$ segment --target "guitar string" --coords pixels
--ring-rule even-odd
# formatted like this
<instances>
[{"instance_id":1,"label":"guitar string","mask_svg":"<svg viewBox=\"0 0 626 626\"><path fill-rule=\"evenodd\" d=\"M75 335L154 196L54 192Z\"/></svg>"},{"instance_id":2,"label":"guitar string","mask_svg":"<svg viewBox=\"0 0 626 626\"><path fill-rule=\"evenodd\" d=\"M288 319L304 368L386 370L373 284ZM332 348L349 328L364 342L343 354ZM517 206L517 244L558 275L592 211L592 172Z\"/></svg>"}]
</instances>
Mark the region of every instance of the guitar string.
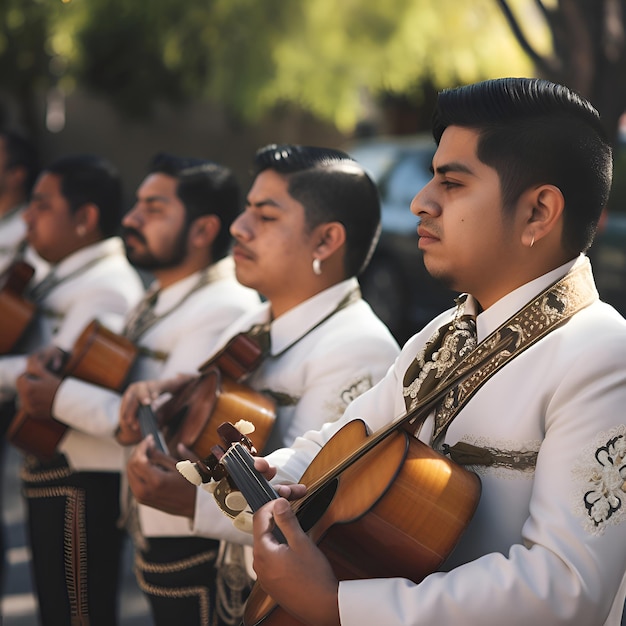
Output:
<instances>
[{"instance_id":1,"label":"guitar string","mask_svg":"<svg viewBox=\"0 0 626 626\"><path fill-rule=\"evenodd\" d=\"M246 453L240 444L236 444L230 449L228 458L232 458L237 464L237 472L242 480L245 484L246 491L248 491L253 502L249 502L255 511L268 501L277 497L267 489L272 489L266 484L264 485L257 475L252 471L253 463L254 463L252 458L248 453L247 456L251 462L246 462ZM259 492L259 487L264 493L266 498L264 501Z\"/></svg>"},{"instance_id":2,"label":"guitar string","mask_svg":"<svg viewBox=\"0 0 626 626\"><path fill-rule=\"evenodd\" d=\"M254 460L250 453L239 443L235 443L231 447L225 454L224 457L227 467L229 461L234 459L234 464L241 463L244 467L238 467L237 471L242 468L243 474L241 475L246 483L245 490L251 489L249 493L240 488L249 505L255 511L268 502L278 497L278 495L264 477L254 470ZM278 526L274 525L272 533L279 543L287 544L287 540ZM258 491L254 489L256 483L266 495L267 499L263 500ZM248 480L252 477L252 481ZM232 478L236 481L235 477Z\"/></svg>"},{"instance_id":3,"label":"guitar string","mask_svg":"<svg viewBox=\"0 0 626 626\"><path fill-rule=\"evenodd\" d=\"M253 510L257 510L264 504L277 497L276 493L268 482L254 470L254 461L251 455L240 444L236 443L225 453L224 458L226 462L227 468ZM259 490L266 496L264 500Z\"/></svg>"}]
</instances>

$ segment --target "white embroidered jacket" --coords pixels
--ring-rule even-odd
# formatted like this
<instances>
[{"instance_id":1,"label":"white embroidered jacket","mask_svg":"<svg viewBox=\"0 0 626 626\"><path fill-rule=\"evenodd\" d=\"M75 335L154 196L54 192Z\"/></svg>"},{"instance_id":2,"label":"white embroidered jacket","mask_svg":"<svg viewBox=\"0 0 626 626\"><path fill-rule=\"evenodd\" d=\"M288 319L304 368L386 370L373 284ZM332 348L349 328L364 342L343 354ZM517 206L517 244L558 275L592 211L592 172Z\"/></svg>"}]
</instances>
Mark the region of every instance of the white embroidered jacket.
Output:
<instances>
[{"instance_id":1,"label":"white embroidered jacket","mask_svg":"<svg viewBox=\"0 0 626 626\"><path fill-rule=\"evenodd\" d=\"M140 353L129 375L129 382L172 377L179 373L193 373L211 351L224 328L239 316L259 302L257 293L242 286L235 279L231 257L217 263L211 268L209 282L186 297L198 282L199 272L180 280L161 292L155 310L157 316L164 315L160 320L147 330L138 341L139 346L162 354L164 358L155 358L150 354ZM71 436L77 445L70 445L69 436L62 442L62 448L74 469L119 471L124 468L128 450L118 445L113 436L118 423L121 394L74 378L68 378L63 381L56 394L53 406L53 415L59 420L71 426Z\"/></svg>"},{"instance_id":2,"label":"white embroidered jacket","mask_svg":"<svg viewBox=\"0 0 626 626\"><path fill-rule=\"evenodd\" d=\"M356 279L349 279L311 298L272 322L271 328L272 354L247 382L255 389L269 391L283 398L283 404L278 406L276 426L269 444L270 448L289 444L299 435L312 428L319 428L324 422L338 419L352 400L378 382L385 374L399 352L399 347L387 329L365 301L360 299L335 313L316 327L357 285ZM250 536L236 530L229 519L216 507L213 496L199 487L194 521L196 532L205 536L231 540L242 543L250 543ZM268 322L269 308L265 303L257 312L239 320L225 332L223 343L238 332L248 330L253 324Z\"/></svg>"},{"instance_id":3,"label":"white embroidered jacket","mask_svg":"<svg viewBox=\"0 0 626 626\"><path fill-rule=\"evenodd\" d=\"M369 624L408 625L519 626L524 625L619 626L626 589L626 416L626 321L611 307L597 300L509 363L486 383L457 415L444 438L449 445L462 441L507 452L538 451L535 471L521 471L504 466L476 468L483 482L478 511L442 571L428 576L419 585L400 578L341 582L338 593L342 626ZM451 311L440 316L406 344L397 362L380 384L351 404L341 421L298 439L290 449L276 451L268 460L281 469L276 480L297 480L318 449L346 420L361 417L373 431L404 412L403 377L409 365L438 327L450 319ZM479 342L539 292L568 271L574 261L510 293L476 318ZM428 422L420 438L429 438ZM587 263L585 256L575 262Z\"/></svg>"}]
</instances>

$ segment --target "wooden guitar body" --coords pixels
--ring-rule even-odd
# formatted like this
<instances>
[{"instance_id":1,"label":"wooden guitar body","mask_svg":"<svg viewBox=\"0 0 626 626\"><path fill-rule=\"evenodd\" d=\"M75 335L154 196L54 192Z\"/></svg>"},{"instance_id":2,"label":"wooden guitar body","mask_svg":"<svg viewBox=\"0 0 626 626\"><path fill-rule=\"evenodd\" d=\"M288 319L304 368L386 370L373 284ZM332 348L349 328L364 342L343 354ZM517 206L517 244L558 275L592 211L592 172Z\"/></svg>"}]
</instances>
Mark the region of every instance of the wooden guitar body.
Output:
<instances>
[{"instance_id":1,"label":"wooden guitar body","mask_svg":"<svg viewBox=\"0 0 626 626\"><path fill-rule=\"evenodd\" d=\"M126 338L112 332L94 320L86 327L77 340L70 356L61 372L62 377L71 376L113 390L121 390L137 354L137 347ZM25 452L36 456L43 461L54 457L57 447L68 427L51 416L46 419L36 419L27 414L24 410L20 410L12 420L6 436L13 445Z\"/></svg>"},{"instance_id":2,"label":"wooden guitar body","mask_svg":"<svg viewBox=\"0 0 626 626\"><path fill-rule=\"evenodd\" d=\"M157 419L163 426L168 447L173 451L179 442L192 450L201 458L208 456L212 448L220 438L217 430L221 423L235 418L252 422L255 427L254 437L260 450L264 446L274 425L276 414L275 404L268 396L256 391L224 374L220 368L216 366L203 366L200 375L193 379L169 401L157 410Z\"/></svg>"},{"instance_id":3,"label":"wooden guitar body","mask_svg":"<svg viewBox=\"0 0 626 626\"><path fill-rule=\"evenodd\" d=\"M474 513L480 496L481 486L477 476L451 461L400 429L396 431L349 465L335 478L328 479L338 465L363 443L368 436L363 422L355 420L342 428L319 452L300 481L308 487L308 495L292 504L302 527L328 558L339 580L387 577L405 577L417 583L438 569L453 549ZM295 626L301 624L268 596L257 582L248 600L244 616L244 625Z\"/></svg>"},{"instance_id":4,"label":"wooden guitar body","mask_svg":"<svg viewBox=\"0 0 626 626\"><path fill-rule=\"evenodd\" d=\"M36 307L34 303L24 298L22 294L34 271L33 267L22 261L18 261L8 268L2 277L0 289L0 327L2 331L0 335L0 355L9 354L23 335L34 316Z\"/></svg>"}]
</instances>

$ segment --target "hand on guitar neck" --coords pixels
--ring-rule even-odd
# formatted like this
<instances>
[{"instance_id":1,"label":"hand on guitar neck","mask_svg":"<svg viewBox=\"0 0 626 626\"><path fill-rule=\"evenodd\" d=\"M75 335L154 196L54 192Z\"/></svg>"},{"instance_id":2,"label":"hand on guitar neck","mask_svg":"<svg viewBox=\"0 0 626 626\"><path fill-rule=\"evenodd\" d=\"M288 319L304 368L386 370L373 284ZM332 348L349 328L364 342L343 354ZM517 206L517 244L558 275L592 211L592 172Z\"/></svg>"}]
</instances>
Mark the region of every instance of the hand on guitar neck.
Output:
<instances>
[{"instance_id":1,"label":"hand on guitar neck","mask_svg":"<svg viewBox=\"0 0 626 626\"><path fill-rule=\"evenodd\" d=\"M254 459L250 454L247 436L238 434L236 429L230 424L222 424L218 430L228 448L224 450L215 445L214 453L243 494L255 513L253 519L254 551L254 567L265 591L286 611L304 623L309 624L334 626L339 624L338 601L338 580L328 560L303 530L291 505L265 479L272 478L276 471L263 459ZM303 496L306 490L305 485L294 485L281 488L283 495L297 498ZM244 625L249 623L244 614ZM292 619L284 623L294 624Z\"/></svg>"},{"instance_id":2,"label":"hand on guitar neck","mask_svg":"<svg viewBox=\"0 0 626 626\"><path fill-rule=\"evenodd\" d=\"M139 409L139 420L144 438L134 449L127 464L127 475L130 489L139 503L156 508L170 514L193 518L195 511L196 488L182 478L176 469L176 461L181 458L196 458L193 452L179 445L175 453L179 456L175 459L169 452L162 437L158 431L156 420L150 407L144 406Z\"/></svg>"},{"instance_id":3,"label":"hand on guitar neck","mask_svg":"<svg viewBox=\"0 0 626 626\"><path fill-rule=\"evenodd\" d=\"M144 406L153 406L155 402L161 398L165 401L170 395L176 393L197 376L180 374L170 379L142 381L134 382L127 387L122 397L120 408L120 415L118 428L116 432L116 440L122 445L132 445L138 443L142 438L141 427L139 417L139 407Z\"/></svg>"}]
</instances>

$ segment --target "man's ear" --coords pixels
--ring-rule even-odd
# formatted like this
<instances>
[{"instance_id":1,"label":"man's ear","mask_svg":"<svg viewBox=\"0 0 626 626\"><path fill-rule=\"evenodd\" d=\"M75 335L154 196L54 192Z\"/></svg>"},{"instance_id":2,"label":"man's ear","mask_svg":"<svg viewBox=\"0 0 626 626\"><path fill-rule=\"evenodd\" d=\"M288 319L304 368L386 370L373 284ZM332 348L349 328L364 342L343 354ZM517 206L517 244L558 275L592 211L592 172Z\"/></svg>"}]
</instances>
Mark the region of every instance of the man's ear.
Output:
<instances>
[{"instance_id":1,"label":"man's ear","mask_svg":"<svg viewBox=\"0 0 626 626\"><path fill-rule=\"evenodd\" d=\"M344 225L339 222L327 222L316 227L313 234L314 240L317 239L318 243L315 249L316 257L323 261L331 256L346 243L346 233Z\"/></svg>"},{"instance_id":2,"label":"man's ear","mask_svg":"<svg viewBox=\"0 0 626 626\"><path fill-rule=\"evenodd\" d=\"M221 221L214 213L196 218L192 224L189 233L189 244L201 248L206 248L211 246L219 234L221 226Z\"/></svg>"},{"instance_id":3,"label":"man's ear","mask_svg":"<svg viewBox=\"0 0 626 626\"><path fill-rule=\"evenodd\" d=\"M563 212L565 207L565 201L561 190L554 185L544 184L532 189L523 194L522 201L523 212L522 217L524 221L522 236L522 243L530 247L554 231L555 228L561 228Z\"/></svg>"},{"instance_id":4,"label":"man's ear","mask_svg":"<svg viewBox=\"0 0 626 626\"><path fill-rule=\"evenodd\" d=\"M95 203L86 203L79 208L74 215L74 220L76 231L79 237L85 237L86 235L97 236L99 237L101 232L100 227L100 209Z\"/></svg>"}]
</instances>

